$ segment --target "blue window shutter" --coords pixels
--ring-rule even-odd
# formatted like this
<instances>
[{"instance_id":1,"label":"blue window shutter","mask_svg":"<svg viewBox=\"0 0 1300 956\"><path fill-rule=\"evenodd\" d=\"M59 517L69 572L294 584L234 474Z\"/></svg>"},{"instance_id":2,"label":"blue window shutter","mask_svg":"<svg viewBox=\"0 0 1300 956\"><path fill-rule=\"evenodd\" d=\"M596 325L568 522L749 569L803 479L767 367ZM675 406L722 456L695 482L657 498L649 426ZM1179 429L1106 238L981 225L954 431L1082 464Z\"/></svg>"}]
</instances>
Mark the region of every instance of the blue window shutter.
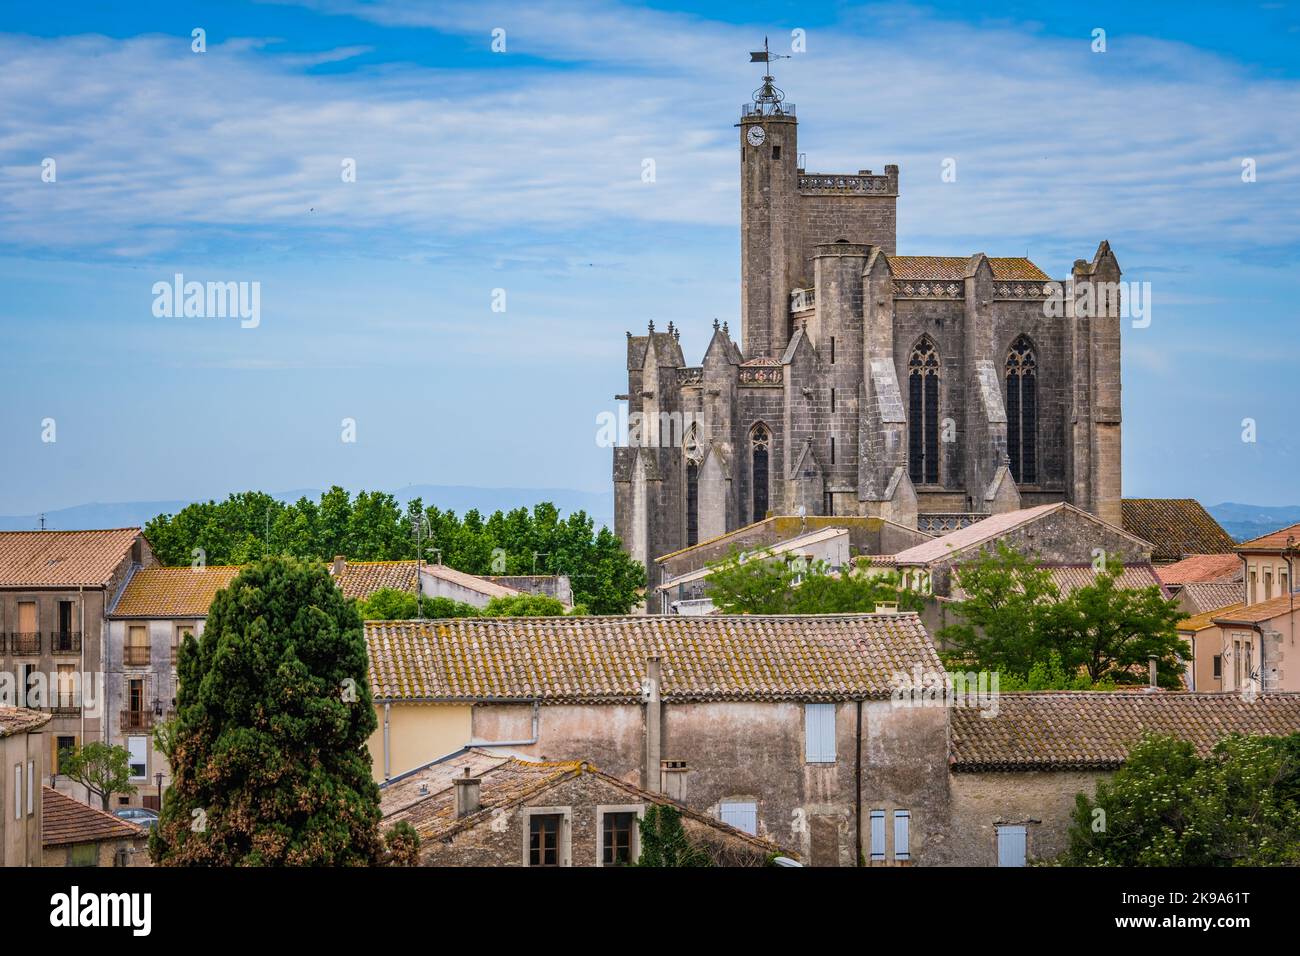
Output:
<instances>
[{"instance_id":1,"label":"blue window shutter","mask_svg":"<svg viewBox=\"0 0 1300 956\"><path fill-rule=\"evenodd\" d=\"M836 762L835 729L835 718L836 704L805 704L805 758L807 762L832 763Z\"/></svg>"},{"instance_id":2,"label":"blue window shutter","mask_svg":"<svg viewBox=\"0 0 1300 956\"><path fill-rule=\"evenodd\" d=\"M1021 867L1025 866L1026 850L1026 828L1022 826L998 826L997 831L998 867Z\"/></svg>"},{"instance_id":3,"label":"blue window shutter","mask_svg":"<svg viewBox=\"0 0 1300 956\"><path fill-rule=\"evenodd\" d=\"M871 832L870 855L872 860L884 860L886 852L886 830L885 813L883 809L871 810Z\"/></svg>"},{"instance_id":4,"label":"blue window shutter","mask_svg":"<svg viewBox=\"0 0 1300 956\"><path fill-rule=\"evenodd\" d=\"M757 835L756 802L724 802L720 808L720 817L722 822L752 835Z\"/></svg>"},{"instance_id":5,"label":"blue window shutter","mask_svg":"<svg viewBox=\"0 0 1300 956\"><path fill-rule=\"evenodd\" d=\"M895 860L910 860L910 811L904 810L896 810L894 814L895 837L894 854Z\"/></svg>"}]
</instances>

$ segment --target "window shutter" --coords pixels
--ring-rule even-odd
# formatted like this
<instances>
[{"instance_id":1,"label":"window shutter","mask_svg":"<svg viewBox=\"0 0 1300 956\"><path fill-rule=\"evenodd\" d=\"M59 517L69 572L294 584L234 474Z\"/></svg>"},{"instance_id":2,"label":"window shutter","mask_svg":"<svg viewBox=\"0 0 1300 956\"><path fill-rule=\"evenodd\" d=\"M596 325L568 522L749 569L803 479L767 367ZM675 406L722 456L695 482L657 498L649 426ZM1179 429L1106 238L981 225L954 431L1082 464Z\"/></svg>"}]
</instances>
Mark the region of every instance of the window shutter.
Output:
<instances>
[{"instance_id":1,"label":"window shutter","mask_svg":"<svg viewBox=\"0 0 1300 956\"><path fill-rule=\"evenodd\" d=\"M872 860L884 860L886 852L886 832L885 813L883 809L871 811L871 832L870 855Z\"/></svg>"},{"instance_id":2,"label":"window shutter","mask_svg":"<svg viewBox=\"0 0 1300 956\"><path fill-rule=\"evenodd\" d=\"M35 793L36 771L36 764L35 760L29 760L27 764L27 815L32 816L35 812Z\"/></svg>"},{"instance_id":3,"label":"window shutter","mask_svg":"<svg viewBox=\"0 0 1300 956\"><path fill-rule=\"evenodd\" d=\"M18 763L14 765L14 820L21 820L22 816L22 764Z\"/></svg>"},{"instance_id":4,"label":"window shutter","mask_svg":"<svg viewBox=\"0 0 1300 956\"><path fill-rule=\"evenodd\" d=\"M834 763L836 759L835 730L835 704L805 704L805 758L807 762Z\"/></svg>"},{"instance_id":5,"label":"window shutter","mask_svg":"<svg viewBox=\"0 0 1300 956\"><path fill-rule=\"evenodd\" d=\"M894 814L894 826L895 830L894 847L894 860L910 860L910 811L904 810L897 810Z\"/></svg>"},{"instance_id":6,"label":"window shutter","mask_svg":"<svg viewBox=\"0 0 1300 956\"><path fill-rule=\"evenodd\" d=\"M756 802L726 802L720 806L720 821L752 835L756 835L757 830L756 809Z\"/></svg>"},{"instance_id":7,"label":"window shutter","mask_svg":"<svg viewBox=\"0 0 1300 956\"><path fill-rule=\"evenodd\" d=\"M997 830L998 858L998 867L1021 867L1025 866L1026 850L1026 828L1022 826L999 826Z\"/></svg>"}]
</instances>

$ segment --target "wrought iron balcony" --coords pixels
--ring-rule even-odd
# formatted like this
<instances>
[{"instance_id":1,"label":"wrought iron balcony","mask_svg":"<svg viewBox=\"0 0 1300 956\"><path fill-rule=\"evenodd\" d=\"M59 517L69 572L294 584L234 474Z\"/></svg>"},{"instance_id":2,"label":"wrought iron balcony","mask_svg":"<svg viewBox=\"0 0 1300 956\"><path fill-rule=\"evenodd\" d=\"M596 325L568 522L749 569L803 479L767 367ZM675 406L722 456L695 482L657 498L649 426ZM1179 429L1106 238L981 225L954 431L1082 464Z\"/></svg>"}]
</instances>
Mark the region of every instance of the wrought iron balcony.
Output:
<instances>
[{"instance_id":1,"label":"wrought iron balcony","mask_svg":"<svg viewBox=\"0 0 1300 956\"><path fill-rule=\"evenodd\" d=\"M122 731L147 730L153 727L155 720L155 715L153 709L145 710L124 709L121 713L121 727Z\"/></svg>"},{"instance_id":2,"label":"wrought iron balcony","mask_svg":"<svg viewBox=\"0 0 1300 956\"><path fill-rule=\"evenodd\" d=\"M42 641L40 632L9 632L9 645L10 653L16 655L40 655Z\"/></svg>"},{"instance_id":3,"label":"wrought iron balcony","mask_svg":"<svg viewBox=\"0 0 1300 956\"><path fill-rule=\"evenodd\" d=\"M80 655L82 648L82 632L76 631L56 631L51 633L51 655Z\"/></svg>"}]
</instances>

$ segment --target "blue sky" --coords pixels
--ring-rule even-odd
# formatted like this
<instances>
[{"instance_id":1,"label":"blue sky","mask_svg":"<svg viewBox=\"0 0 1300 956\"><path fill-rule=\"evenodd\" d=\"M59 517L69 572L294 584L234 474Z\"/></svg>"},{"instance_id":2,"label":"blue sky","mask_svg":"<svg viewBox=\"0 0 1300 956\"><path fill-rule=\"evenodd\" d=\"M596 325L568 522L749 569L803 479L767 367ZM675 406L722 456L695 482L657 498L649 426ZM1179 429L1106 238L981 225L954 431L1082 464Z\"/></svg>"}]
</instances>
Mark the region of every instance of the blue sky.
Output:
<instances>
[{"instance_id":1,"label":"blue sky","mask_svg":"<svg viewBox=\"0 0 1300 956\"><path fill-rule=\"evenodd\" d=\"M0 420L10 467L0 470L0 513L26 513L84 502L217 496L242 488L395 487L416 483L609 489L610 451L596 444L596 418L624 388L624 330L677 322L688 361L699 360L715 316L739 326L737 109L759 80L746 55L766 35L788 48L791 29L806 30L808 50L778 65L778 81L800 112L800 148L818 172L901 165L900 253L1028 255L1056 277L1108 238L1129 280L1152 283L1152 324L1124 330L1124 493L1277 504L1299 502L1295 373L1300 357L1295 288L1300 257L1300 11L1291 5L999 4L994 18L967 4L416 3L411 0L191 3L145 2L5 5L0 15ZM262 322L154 316L152 286L180 272L191 280L260 283ZM940 182L941 162L957 159L957 182ZM356 420L356 443L340 441L342 418ZM206 30L206 53L191 51L193 28ZM1106 52L1091 51L1093 28L1106 30ZM493 289L506 289L506 312L491 311ZM356 160L356 182L341 181L342 160ZM655 182L641 182L643 159L655 159ZM1245 158L1256 161L1257 181L1241 182ZM54 419L57 442L42 442L43 420ZM1242 441L1243 419L1256 421L1256 442ZM495 28L505 30L506 52L490 50ZM43 159L55 159L56 181L42 181Z\"/></svg>"}]
</instances>

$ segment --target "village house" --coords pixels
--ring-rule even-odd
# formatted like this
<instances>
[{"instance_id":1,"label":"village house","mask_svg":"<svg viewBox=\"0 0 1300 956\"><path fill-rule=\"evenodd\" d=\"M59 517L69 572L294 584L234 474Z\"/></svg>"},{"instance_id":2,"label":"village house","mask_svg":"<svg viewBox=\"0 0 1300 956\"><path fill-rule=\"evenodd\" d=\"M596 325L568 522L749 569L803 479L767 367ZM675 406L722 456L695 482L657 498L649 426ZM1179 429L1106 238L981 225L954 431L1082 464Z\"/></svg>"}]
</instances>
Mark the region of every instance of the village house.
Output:
<instances>
[{"instance_id":1,"label":"village house","mask_svg":"<svg viewBox=\"0 0 1300 956\"><path fill-rule=\"evenodd\" d=\"M413 826L421 839L420 862L427 866L529 867L620 866L635 864L641 855L640 821L650 806L672 806L679 811L686 837L720 866L763 866L787 851L691 808L671 796L685 779L686 767L666 761L661 772L665 782L660 791L645 790L603 772L585 760L541 761L478 748L466 748L382 785L383 829L405 820Z\"/></svg>"},{"instance_id":2,"label":"village house","mask_svg":"<svg viewBox=\"0 0 1300 956\"><path fill-rule=\"evenodd\" d=\"M115 715L106 705L107 684L104 640L107 628L107 614L134 571L157 564L148 542L137 528L105 530L0 532L0 630L5 638L0 644L0 705L25 706L50 712L52 719L46 731L47 765L57 773L59 754L79 747L83 742L105 739ZM56 788L84 800L89 796L83 787L57 777Z\"/></svg>"},{"instance_id":3,"label":"village house","mask_svg":"<svg viewBox=\"0 0 1300 956\"><path fill-rule=\"evenodd\" d=\"M433 564L412 560L380 561L349 561L342 555L334 557L329 572L347 598L365 601L382 588L430 598L445 598L480 608L484 607L494 598L518 597L526 592L491 578L466 573L442 564ZM542 579L533 583L541 591L546 587Z\"/></svg>"},{"instance_id":4,"label":"village house","mask_svg":"<svg viewBox=\"0 0 1300 956\"><path fill-rule=\"evenodd\" d=\"M996 716L988 717L973 709L954 708L951 713L950 863L968 866L1022 866L1031 859L1050 859L1065 850L1077 793L1095 794L1096 785L1122 766L1132 746L1148 733L1171 735L1192 742L1202 755L1230 733L1280 735L1300 732L1300 695L1286 694L1245 699L1240 694L1141 692L1079 692L1000 694Z\"/></svg>"},{"instance_id":5,"label":"village house","mask_svg":"<svg viewBox=\"0 0 1300 956\"><path fill-rule=\"evenodd\" d=\"M944 706L896 706L892 698L900 682L942 669L917 615L901 613L795 617L741 616L562 617L366 623L371 683L380 726L370 743L377 780L391 779L463 747L507 750L531 760L584 760L612 777L643 790L659 791L664 761L685 765L676 787L684 805L790 850L812 865L852 865L861 857L884 865L943 860L946 810L947 716Z\"/></svg>"},{"instance_id":6,"label":"village house","mask_svg":"<svg viewBox=\"0 0 1300 956\"><path fill-rule=\"evenodd\" d=\"M186 635L201 636L213 598L240 573L237 566L164 567L136 569L109 612L105 653L106 705L110 718L105 739L111 744L127 748L134 793L114 795L116 806L139 806L160 811L162 795L170 784L170 769L164 755L156 748L152 734L157 723L172 716L176 706L178 654Z\"/></svg>"},{"instance_id":7,"label":"village house","mask_svg":"<svg viewBox=\"0 0 1300 956\"><path fill-rule=\"evenodd\" d=\"M43 820L41 826L43 852L41 865L48 867L119 867L151 865L147 850L148 832L143 828L124 821L96 807L89 806L47 787L42 787Z\"/></svg>"},{"instance_id":8,"label":"village house","mask_svg":"<svg viewBox=\"0 0 1300 956\"><path fill-rule=\"evenodd\" d=\"M50 757L45 731L52 718L50 714L24 708L0 706L0 866L40 866L42 810L39 794Z\"/></svg>"},{"instance_id":9,"label":"village house","mask_svg":"<svg viewBox=\"0 0 1300 956\"><path fill-rule=\"evenodd\" d=\"M1196 499L1150 499L1126 498L1121 501L1122 525L1125 531L1152 544L1151 560L1159 565L1181 561L1191 555L1218 554L1225 555L1233 553L1237 544Z\"/></svg>"}]
</instances>

